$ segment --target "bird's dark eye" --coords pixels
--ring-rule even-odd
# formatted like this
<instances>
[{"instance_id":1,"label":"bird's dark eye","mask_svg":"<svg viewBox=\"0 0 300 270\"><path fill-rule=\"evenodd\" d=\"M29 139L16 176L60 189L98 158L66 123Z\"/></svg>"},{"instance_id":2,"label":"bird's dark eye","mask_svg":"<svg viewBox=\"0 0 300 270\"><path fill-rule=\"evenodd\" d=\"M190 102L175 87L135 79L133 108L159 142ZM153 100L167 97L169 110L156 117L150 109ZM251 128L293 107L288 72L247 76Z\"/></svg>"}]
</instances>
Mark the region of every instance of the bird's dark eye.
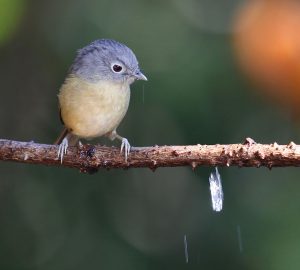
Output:
<instances>
[{"instance_id":1,"label":"bird's dark eye","mask_svg":"<svg viewBox=\"0 0 300 270\"><path fill-rule=\"evenodd\" d=\"M117 64L114 64L112 67L113 71L117 73L121 72L123 68L121 68L123 67Z\"/></svg>"}]
</instances>

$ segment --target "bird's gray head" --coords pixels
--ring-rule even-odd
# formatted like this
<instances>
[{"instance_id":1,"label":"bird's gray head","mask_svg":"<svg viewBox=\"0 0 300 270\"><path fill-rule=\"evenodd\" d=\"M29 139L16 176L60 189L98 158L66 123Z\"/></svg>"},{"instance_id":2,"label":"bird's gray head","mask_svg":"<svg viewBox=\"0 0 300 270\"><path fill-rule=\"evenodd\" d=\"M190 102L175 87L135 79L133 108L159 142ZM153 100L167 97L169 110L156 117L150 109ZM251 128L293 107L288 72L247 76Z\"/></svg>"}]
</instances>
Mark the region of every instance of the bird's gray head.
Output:
<instances>
[{"instance_id":1,"label":"bird's gray head","mask_svg":"<svg viewBox=\"0 0 300 270\"><path fill-rule=\"evenodd\" d=\"M126 83L130 84L135 80L147 80L147 79L140 70L136 56L127 46L116 41L107 39L101 39L95 41L78 51L75 59L70 69L70 74L81 77L81 78L92 82L96 82L103 80L119 83Z\"/></svg>"}]
</instances>

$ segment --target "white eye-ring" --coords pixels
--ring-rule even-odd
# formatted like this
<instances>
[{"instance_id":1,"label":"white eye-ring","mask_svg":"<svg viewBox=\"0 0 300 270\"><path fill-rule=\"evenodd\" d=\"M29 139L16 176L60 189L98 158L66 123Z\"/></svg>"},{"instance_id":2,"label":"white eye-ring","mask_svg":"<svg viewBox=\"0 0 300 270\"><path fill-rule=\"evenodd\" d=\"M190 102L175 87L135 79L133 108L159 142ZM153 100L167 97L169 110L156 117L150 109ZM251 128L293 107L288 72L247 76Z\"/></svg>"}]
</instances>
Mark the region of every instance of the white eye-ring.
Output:
<instances>
[{"instance_id":1,"label":"white eye-ring","mask_svg":"<svg viewBox=\"0 0 300 270\"><path fill-rule=\"evenodd\" d=\"M111 66L112 71L115 73L121 73L123 70L123 66L121 64L117 63L113 63Z\"/></svg>"}]
</instances>

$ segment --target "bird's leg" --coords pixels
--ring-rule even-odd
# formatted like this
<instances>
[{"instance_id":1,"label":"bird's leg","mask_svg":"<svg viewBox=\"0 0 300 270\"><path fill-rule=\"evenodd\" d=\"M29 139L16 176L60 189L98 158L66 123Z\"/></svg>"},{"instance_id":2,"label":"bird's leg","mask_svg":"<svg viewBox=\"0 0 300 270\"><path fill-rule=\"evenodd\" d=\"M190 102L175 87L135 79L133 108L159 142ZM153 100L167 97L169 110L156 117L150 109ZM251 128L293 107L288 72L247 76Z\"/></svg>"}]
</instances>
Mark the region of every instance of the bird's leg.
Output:
<instances>
[{"instance_id":1,"label":"bird's leg","mask_svg":"<svg viewBox=\"0 0 300 270\"><path fill-rule=\"evenodd\" d=\"M124 148L125 159L125 162L127 162L127 159L130 152L131 147L130 144L126 138L122 137L118 134L117 134L116 130L113 131L107 134L107 137L111 140L117 139L121 141L121 147L120 152L122 153Z\"/></svg>"},{"instance_id":2,"label":"bird's leg","mask_svg":"<svg viewBox=\"0 0 300 270\"><path fill-rule=\"evenodd\" d=\"M60 144L59 143L58 154L58 158L60 158L61 163L62 163L64 155L68 152L67 151L68 146L72 146L76 145L78 141L78 137L70 133L68 133L64 138Z\"/></svg>"}]
</instances>

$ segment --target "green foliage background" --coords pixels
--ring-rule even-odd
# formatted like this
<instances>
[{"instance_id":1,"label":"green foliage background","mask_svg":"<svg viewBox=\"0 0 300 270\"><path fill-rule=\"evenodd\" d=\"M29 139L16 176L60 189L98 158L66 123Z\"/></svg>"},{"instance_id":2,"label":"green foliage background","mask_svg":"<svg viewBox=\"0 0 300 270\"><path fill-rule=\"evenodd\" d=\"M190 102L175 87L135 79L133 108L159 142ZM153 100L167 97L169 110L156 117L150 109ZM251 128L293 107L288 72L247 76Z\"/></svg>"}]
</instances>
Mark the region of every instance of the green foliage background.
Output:
<instances>
[{"instance_id":1,"label":"green foliage background","mask_svg":"<svg viewBox=\"0 0 300 270\"><path fill-rule=\"evenodd\" d=\"M195 173L189 168L166 168L153 171L142 169L101 171L93 175L86 175L70 169L26 165L1 162L0 170L0 269L73 269L281 269L299 269L300 201L298 194L300 171L294 168L273 169L233 168L220 168L225 195L224 210L218 214L211 209L207 178L213 168L199 168ZM119 130L135 146L174 144L194 144L237 143L249 136L262 143L298 141L299 134L289 115L257 94L244 78L237 66L231 42L231 24L234 13L242 1L223 1L169 0L163 1L151 0L54 0L50 1L0 0L0 134L1 138L48 143L52 143L62 128L58 117L56 96L77 49L98 38L112 38L127 44L137 55L148 82L138 82L133 85L130 109ZM188 239L189 261L187 265L184 254L184 234ZM241 248L239 248L238 229L241 233ZM100 143L110 144L106 139L100 139Z\"/></svg>"}]
</instances>

